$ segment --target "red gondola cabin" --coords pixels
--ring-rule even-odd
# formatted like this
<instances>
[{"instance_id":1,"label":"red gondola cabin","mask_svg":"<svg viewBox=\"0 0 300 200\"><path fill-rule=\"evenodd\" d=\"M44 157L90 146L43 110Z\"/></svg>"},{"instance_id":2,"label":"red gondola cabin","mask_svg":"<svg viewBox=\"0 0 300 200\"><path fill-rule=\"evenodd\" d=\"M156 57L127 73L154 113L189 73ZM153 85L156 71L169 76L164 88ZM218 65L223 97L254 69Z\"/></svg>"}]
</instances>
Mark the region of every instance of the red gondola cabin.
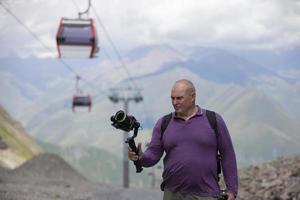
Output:
<instances>
[{"instance_id":1,"label":"red gondola cabin","mask_svg":"<svg viewBox=\"0 0 300 200\"><path fill-rule=\"evenodd\" d=\"M85 96L81 95L75 95L73 96L72 109L74 113L75 111L75 107L88 107L89 113L91 110L92 104L92 100L90 96L90 95Z\"/></svg>"},{"instance_id":2,"label":"red gondola cabin","mask_svg":"<svg viewBox=\"0 0 300 200\"><path fill-rule=\"evenodd\" d=\"M58 29L56 38L57 44L58 53L60 58L91 58L95 57L95 55L99 50L97 42L97 37L93 19L68 19L62 18Z\"/></svg>"}]
</instances>

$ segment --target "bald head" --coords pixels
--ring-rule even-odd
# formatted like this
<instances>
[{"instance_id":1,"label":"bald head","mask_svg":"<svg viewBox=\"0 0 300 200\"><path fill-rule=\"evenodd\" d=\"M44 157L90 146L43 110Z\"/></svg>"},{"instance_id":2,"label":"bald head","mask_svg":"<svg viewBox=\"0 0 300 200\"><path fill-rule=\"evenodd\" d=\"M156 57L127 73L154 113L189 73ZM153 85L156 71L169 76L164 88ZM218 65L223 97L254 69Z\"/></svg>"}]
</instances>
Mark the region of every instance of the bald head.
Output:
<instances>
[{"instance_id":1,"label":"bald head","mask_svg":"<svg viewBox=\"0 0 300 200\"><path fill-rule=\"evenodd\" d=\"M195 93L195 88L193 84L190 80L184 79L179 79L181 80L177 80L174 85L173 88L174 89L176 88L174 87L179 87L186 90L186 92L191 93Z\"/></svg>"},{"instance_id":2,"label":"bald head","mask_svg":"<svg viewBox=\"0 0 300 200\"><path fill-rule=\"evenodd\" d=\"M196 97L195 88L192 82L188 80L184 79L180 80L176 81L172 89L171 94L172 104L174 108L177 115L180 116L188 116L195 111L195 99Z\"/></svg>"}]
</instances>

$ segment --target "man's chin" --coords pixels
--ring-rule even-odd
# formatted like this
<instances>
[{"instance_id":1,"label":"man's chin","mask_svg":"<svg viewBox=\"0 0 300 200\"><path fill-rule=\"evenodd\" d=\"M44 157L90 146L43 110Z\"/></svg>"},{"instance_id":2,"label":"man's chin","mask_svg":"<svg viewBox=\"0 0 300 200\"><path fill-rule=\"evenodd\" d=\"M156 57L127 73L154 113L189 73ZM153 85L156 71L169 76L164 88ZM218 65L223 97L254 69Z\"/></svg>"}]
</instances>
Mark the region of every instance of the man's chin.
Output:
<instances>
[{"instance_id":1,"label":"man's chin","mask_svg":"<svg viewBox=\"0 0 300 200\"><path fill-rule=\"evenodd\" d=\"M175 110L176 115L181 115L182 114L181 110Z\"/></svg>"}]
</instances>

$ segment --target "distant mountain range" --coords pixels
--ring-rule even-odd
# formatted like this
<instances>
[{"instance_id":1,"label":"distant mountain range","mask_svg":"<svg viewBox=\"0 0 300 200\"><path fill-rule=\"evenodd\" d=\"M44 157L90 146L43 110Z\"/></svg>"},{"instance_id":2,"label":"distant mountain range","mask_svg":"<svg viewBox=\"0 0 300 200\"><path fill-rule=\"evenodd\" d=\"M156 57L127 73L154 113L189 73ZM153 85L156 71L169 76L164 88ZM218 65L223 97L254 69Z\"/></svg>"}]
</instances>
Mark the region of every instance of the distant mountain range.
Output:
<instances>
[{"instance_id":1,"label":"distant mountain range","mask_svg":"<svg viewBox=\"0 0 300 200\"><path fill-rule=\"evenodd\" d=\"M93 96L93 106L91 114L82 108L76 113L72 113L70 104L75 88L75 77L59 61L50 59L38 60L34 58L23 59L15 58L0 59L1 92L5 98L1 98L0 102L15 116L25 124L27 129L34 137L44 141L65 146L81 145L98 147L105 149L117 157L121 157L122 153L123 136L119 131L111 128L109 117L123 107L123 103L113 104L108 100L109 88L118 87L139 86L145 100L139 104L129 103L129 110L141 123L143 127L136 140L145 143L151 139L151 130L156 120L163 115L172 111L170 99L170 89L175 80L182 78L191 79L195 84L198 94L197 99L200 106L219 112L224 118L230 130L237 154L240 167L266 160L272 159L278 156L299 153L300 149L299 127L298 123L300 116L300 79L296 76L292 76L291 72L300 74L299 49L278 52L244 51L237 52L203 47L185 47L178 49L165 45L155 46L141 46L125 55L124 60L127 66L127 72L116 60L90 60L85 62L81 60L67 60L76 71L89 82L82 82L82 88ZM277 61L275 67L271 66L273 56ZM132 76L128 79L128 72Z\"/></svg>"}]
</instances>

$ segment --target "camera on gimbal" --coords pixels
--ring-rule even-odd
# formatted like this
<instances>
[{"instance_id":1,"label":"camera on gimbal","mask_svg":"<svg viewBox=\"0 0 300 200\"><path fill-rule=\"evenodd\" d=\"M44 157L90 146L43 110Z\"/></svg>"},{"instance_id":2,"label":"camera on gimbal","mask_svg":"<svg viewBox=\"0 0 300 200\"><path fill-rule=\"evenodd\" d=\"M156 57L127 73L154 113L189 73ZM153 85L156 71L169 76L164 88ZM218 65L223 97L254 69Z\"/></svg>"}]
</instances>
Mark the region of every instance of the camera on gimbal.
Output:
<instances>
[{"instance_id":1,"label":"camera on gimbal","mask_svg":"<svg viewBox=\"0 0 300 200\"><path fill-rule=\"evenodd\" d=\"M137 136L139 127L140 127L140 123L134 117L130 115L126 115L126 114L124 111L120 110L115 115L111 116L111 121L113 122L111 125L118 129L120 129L126 132L131 132L129 131L134 130L134 133L132 137L127 138L127 139L125 142L129 144L130 148L138 155L139 151L137 147L136 146L134 139ZM139 173L143 170L142 166L139 160L133 162L136 167L136 172Z\"/></svg>"},{"instance_id":2,"label":"camera on gimbal","mask_svg":"<svg viewBox=\"0 0 300 200\"><path fill-rule=\"evenodd\" d=\"M125 115L127 114L123 111L121 110L116 113L116 114L111 117L111 121L114 123L112 125L116 128L128 132L134 129L138 129L140 127L140 123L135 119L135 117L129 115Z\"/></svg>"}]
</instances>

